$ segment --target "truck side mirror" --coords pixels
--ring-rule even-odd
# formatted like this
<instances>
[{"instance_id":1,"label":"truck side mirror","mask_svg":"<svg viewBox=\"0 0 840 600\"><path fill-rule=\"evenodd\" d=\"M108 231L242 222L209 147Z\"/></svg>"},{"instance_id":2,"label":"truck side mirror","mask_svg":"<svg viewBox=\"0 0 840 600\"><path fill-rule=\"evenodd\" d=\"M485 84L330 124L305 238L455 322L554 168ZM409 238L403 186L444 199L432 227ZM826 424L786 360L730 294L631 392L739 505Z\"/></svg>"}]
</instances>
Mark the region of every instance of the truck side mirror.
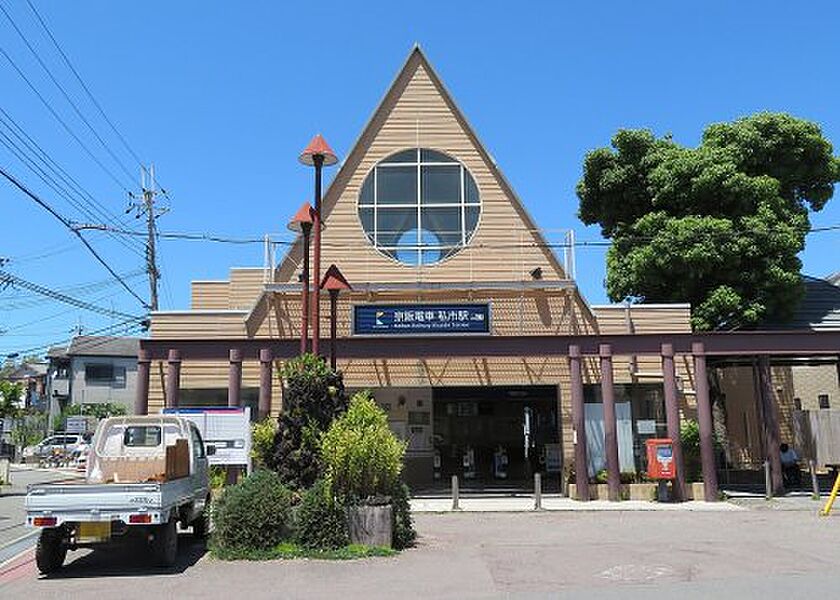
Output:
<instances>
[{"instance_id":1,"label":"truck side mirror","mask_svg":"<svg viewBox=\"0 0 840 600\"><path fill-rule=\"evenodd\" d=\"M211 444L210 444L206 446L206 454L207 456L211 456L216 454L216 446Z\"/></svg>"}]
</instances>

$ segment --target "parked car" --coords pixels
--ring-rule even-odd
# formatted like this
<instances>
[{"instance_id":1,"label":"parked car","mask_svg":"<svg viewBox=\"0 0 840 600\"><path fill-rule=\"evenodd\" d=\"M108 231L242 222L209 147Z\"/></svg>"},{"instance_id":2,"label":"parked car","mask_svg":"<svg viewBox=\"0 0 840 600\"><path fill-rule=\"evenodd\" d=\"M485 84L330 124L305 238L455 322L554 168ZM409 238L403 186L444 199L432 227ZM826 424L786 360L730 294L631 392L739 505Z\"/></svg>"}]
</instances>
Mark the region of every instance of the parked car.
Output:
<instances>
[{"instance_id":1,"label":"parked car","mask_svg":"<svg viewBox=\"0 0 840 600\"><path fill-rule=\"evenodd\" d=\"M28 446L23 449L22 458L23 462L39 462L58 457L68 460L82 445L86 444L84 434L72 434L58 433L44 439L40 443L33 446Z\"/></svg>"}]
</instances>

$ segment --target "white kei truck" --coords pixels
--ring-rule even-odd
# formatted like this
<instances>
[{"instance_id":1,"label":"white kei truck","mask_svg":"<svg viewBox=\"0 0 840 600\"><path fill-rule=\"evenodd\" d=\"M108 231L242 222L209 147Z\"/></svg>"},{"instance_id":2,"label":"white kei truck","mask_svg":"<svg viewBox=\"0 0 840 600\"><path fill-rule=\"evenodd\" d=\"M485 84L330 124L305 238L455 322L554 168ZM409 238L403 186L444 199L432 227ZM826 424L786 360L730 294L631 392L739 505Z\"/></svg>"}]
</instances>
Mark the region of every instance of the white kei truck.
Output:
<instances>
[{"instance_id":1,"label":"white kei truck","mask_svg":"<svg viewBox=\"0 0 840 600\"><path fill-rule=\"evenodd\" d=\"M86 482L29 485L25 502L28 526L42 529L36 548L36 564L42 573L51 573L63 565L68 550L94 547L102 544L139 543L148 549L154 562L161 566L173 566L177 557L177 528L191 526L196 537L206 537L210 502L208 458L216 450L211 444L206 447L195 424L182 417L163 415L112 417L100 422L93 439L87 463Z\"/></svg>"}]
</instances>

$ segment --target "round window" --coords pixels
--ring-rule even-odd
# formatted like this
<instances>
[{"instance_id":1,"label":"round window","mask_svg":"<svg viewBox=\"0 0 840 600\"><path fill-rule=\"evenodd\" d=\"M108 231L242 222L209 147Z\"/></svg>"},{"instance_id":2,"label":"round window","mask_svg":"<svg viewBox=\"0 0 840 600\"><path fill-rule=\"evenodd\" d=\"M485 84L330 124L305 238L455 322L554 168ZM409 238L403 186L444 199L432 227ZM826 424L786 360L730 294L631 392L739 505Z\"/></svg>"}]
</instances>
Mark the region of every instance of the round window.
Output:
<instances>
[{"instance_id":1,"label":"round window","mask_svg":"<svg viewBox=\"0 0 840 600\"><path fill-rule=\"evenodd\" d=\"M359 218L366 235L376 249L406 265L414 266L434 264L454 254L469 243L478 223L481 207L478 189L472 176L463 165L448 155L437 151L417 148L397 152L377 164L365 179L361 189L358 205Z\"/></svg>"}]
</instances>

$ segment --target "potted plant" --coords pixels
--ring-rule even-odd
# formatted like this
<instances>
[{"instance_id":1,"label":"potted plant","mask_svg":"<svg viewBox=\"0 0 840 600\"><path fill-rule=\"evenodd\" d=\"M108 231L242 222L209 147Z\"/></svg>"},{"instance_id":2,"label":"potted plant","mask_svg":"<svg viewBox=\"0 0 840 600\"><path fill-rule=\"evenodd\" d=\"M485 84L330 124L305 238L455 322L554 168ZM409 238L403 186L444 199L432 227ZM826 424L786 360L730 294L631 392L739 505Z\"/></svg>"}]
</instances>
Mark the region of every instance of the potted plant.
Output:
<instances>
[{"instance_id":1,"label":"potted plant","mask_svg":"<svg viewBox=\"0 0 840 600\"><path fill-rule=\"evenodd\" d=\"M321 453L330 487L346 506L348 530L351 543L372 546L392 546L394 517L393 494L401 484L400 477L406 445L395 437L388 425L387 416L376 404L368 392L359 392L352 398L347 412L335 420L322 438Z\"/></svg>"}]
</instances>

